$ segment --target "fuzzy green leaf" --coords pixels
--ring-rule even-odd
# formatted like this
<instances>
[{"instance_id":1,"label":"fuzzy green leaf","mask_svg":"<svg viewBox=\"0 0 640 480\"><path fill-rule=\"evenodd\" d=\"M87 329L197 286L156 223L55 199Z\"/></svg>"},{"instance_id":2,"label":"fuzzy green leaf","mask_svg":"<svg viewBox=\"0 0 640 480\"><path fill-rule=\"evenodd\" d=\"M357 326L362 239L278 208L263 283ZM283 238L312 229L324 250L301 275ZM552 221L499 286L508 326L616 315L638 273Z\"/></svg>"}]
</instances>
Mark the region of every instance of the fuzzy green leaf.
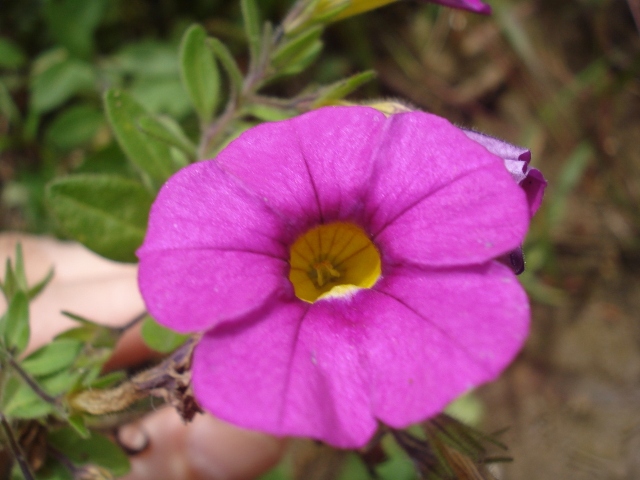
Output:
<instances>
[{"instance_id":1,"label":"fuzzy green leaf","mask_svg":"<svg viewBox=\"0 0 640 480\"><path fill-rule=\"evenodd\" d=\"M44 400L35 393L31 388L16 377L11 377L6 383L2 400L1 410L7 417L19 419L27 419L43 417L54 412L55 410L54 406Z\"/></svg>"},{"instance_id":2,"label":"fuzzy green leaf","mask_svg":"<svg viewBox=\"0 0 640 480\"><path fill-rule=\"evenodd\" d=\"M26 57L25 55L18 45L6 38L0 38L0 67L10 69L20 68L26 61Z\"/></svg>"},{"instance_id":3,"label":"fuzzy green leaf","mask_svg":"<svg viewBox=\"0 0 640 480\"><path fill-rule=\"evenodd\" d=\"M44 289L52 279L54 275L54 270L55 269L51 268L44 278L34 285L30 287L27 293L28 298L31 300L38 296Z\"/></svg>"},{"instance_id":4,"label":"fuzzy green leaf","mask_svg":"<svg viewBox=\"0 0 640 480\"><path fill-rule=\"evenodd\" d=\"M95 90L95 74L90 64L74 59L67 59L55 63L41 72L37 73L32 79L31 88L31 108L37 113L41 114L59 106L79 92Z\"/></svg>"},{"instance_id":5,"label":"fuzzy green leaf","mask_svg":"<svg viewBox=\"0 0 640 480\"><path fill-rule=\"evenodd\" d=\"M372 80L376 77L376 73L371 70L359 73L347 78L334 83L323 88L317 98L314 102L312 108L317 108L342 99L364 84Z\"/></svg>"},{"instance_id":6,"label":"fuzzy green leaf","mask_svg":"<svg viewBox=\"0 0 640 480\"><path fill-rule=\"evenodd\" d=\"M161 117L145 116L138 119L138 124L141 130L148 135L169 145L177 148L186 154L192 161L196 159L196 147L188 138L184 133L179 125L169 117Z\"/></svg>"},{"instance_id":7,"label":"fuzzy green leaf","mask_svg":"<svg viewBox=\"0 0 640 480\"><path fill-rule=\"evenodd\" d=\"M4 342L8 349L12 350L16 353L22 352L26 347L28 343L30 334L29 319L29 303L26 292L21 291L17 291L9 303L5 316L3 318L4 322L3 334L4 332Z\"/></svg>"},{"instance_id":8,"label":"fuzzy green leaf","mask_svg":"<svg viewBox=\"0 0 640 480\"><path fill-rule=\"evenodd\" d=\"M81 349L83 344L77 340L67 339L57 339L52 342L45 345L31 354L21 362L22 368L33 376L40 376L52 374L69 367L74 361Z\"/></svg>"},{"instance_id":9,"label":"fuzzy green leaf","mask_svg":"<svg viewBox=\"0 0 640 480\"><path fill-rule=\"evenodd\" d=\"M322 26L317 26L304 31L290 39L279 48L272 53L272 63L275 68L278 69L285 67L295 61L305 50L309 49L312 45L318 41L324 30Z\"/></svg>"},{"instance_id":10,"label":"fuzzy green leaf","mask_svg":"<svg viewBox=\"0 0 640 480\"><path fill-rule=\"evenodd\" d=\"M157 322L150 317L146 317L142 325L141 335L145 343L152 349L159 352L166 353L172 352L174 350L184 343L189 337L188 335L179 334L158 324Z\"/></svg>"},{"instance_id":11,"label":"fuzzy green leaf","mask_svg":"<svg viewBox=\"0 0 640 480\"><path fill-rule=\"evenodd\" d=\"M281 67L276 73L275 78L278 78L284 76L295 75L303 71L311 65L319 56L323 48L323 42L317 38L311 42L305 45L303 49L297 52L293 57L289 59L289 62Z\"/></svg>"},{"instance_id":12,"label":"fuzzy green leaf","mask_svg":"<svg viewBox=\"0 0 640 480\"><path fill-rule=\"evenodd\" d=\"M208 40L208 45L216 56L229 78L233 89L238 93L243 89L243 75L239 67L232 54L224 43L216 38L210 37Z\"/></svg>"},{"instance_id":13,"label":"fuzzy green leaf","mask_svg":"<svg viewBox=\"0 0 640 480\"><path fill-rule=\"evenodd\" d=\"M261 49L266 46L261 45L261 26L260 13L255 0L241 0L241 6L244 28L248 43L251 57L251 61L254 66L256 64L260 56Z\"/></svg>"},{"instance_id":14,"label":"fuzzy green leaf","mask_svg":"<svg viewBox=\"0 0 640 480\"><path fill-rule=\"evenodd\" d=\"M136 262L135 250L141 245L145 234L148 215L153 198L143 186L137 182L117 176L101 175L75 175L56 180L49 184L46 193L47 203L65 234L80 242L98 254L117 261Z\"/></svg>"},{"instance_id":15,"label":"fuzzy green leaf","mask_svg":"<svg viewBox=\"0 0 640 480\"><path fill-rule=\"evenodd\" d=\"M123 91L112 89L105 93L104 100L107 116L118 142L130 160L141 172L145 180L157 189L175 170L170 154L168 146L162 142L151 137L140 130L138 123L141 118L150 116L148 112L130 95Z\"/></svg>"},{"instance_id":16,"label":"fuzzy green leaf","mask_svg":"<svg viewBox=\"0 0 640 480\"><path fill-rule=\"evenodd\" d=\"M209 124L219 99L220 77L216 63L206 41L207 35L203 27L197 24L191 26L186 32L183 37L180 49L181 76L183 84L189 95L203 125Z\"/></svg>"},{"instance_id":17,"label":"fuzzy green leaf","mask_svg":"<svg viewBox=\"0 0 640 480\"><path fill-rule=\"evenodd\" d=\"M115 477L119 477L127 473L130 469L130 463L128 458L124 452L115 444L106 437L95 432L91 432L91 437L87 439L81 438L74 429L68 427L49 433L48 438L49 443L67 457L74 463L78 465L94 464L105 468L111 471Z\"/></svg>"},{"instance_id":18,"label":"fuzzy green leaf","mask_svg":"<svg viewBox=\"0 0 640 480\"><path fill-rule=\"evenodd\" d=\"M59 115L55 119L46 131L46 139L48 143L64 150L70 150L84 144L88 143L96 134L99 129L106 124L103 113L95 107L84 104L71 107L65 110Z\"/></svg>"}]
</instances>

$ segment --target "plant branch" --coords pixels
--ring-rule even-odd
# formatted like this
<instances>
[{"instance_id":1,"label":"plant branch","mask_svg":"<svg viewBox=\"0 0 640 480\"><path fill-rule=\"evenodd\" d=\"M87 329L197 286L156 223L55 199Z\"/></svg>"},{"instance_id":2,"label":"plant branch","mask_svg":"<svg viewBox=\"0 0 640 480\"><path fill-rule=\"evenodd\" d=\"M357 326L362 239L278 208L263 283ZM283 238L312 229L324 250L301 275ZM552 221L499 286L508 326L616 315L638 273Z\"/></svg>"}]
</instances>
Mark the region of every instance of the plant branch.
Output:
<instances>
[{"instance_id":1,"label":"plant branch","mask_svg":"<svg viewBox=\"0 0 640 480\"><path fill-rule=\"evenodd\" d=\"M29 465L26 457L20 445L16 440L10 425L5 416L0 412L0 422L4 431L5 436L8 442L14 457L18 464L22 473L26 480L35 480L35 477Z\"/></svg>"}]
</instances>

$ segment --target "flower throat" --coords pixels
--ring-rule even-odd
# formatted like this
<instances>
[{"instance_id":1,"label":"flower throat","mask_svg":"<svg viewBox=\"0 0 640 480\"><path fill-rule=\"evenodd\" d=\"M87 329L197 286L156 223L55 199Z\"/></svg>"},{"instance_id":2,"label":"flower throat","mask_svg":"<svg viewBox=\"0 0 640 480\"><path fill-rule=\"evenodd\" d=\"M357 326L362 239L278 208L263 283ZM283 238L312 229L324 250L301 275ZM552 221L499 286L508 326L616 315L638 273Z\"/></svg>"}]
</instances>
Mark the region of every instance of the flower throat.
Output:
<instances>
[{"instance_id":1,"label":"flower throat","mask_svg":"<svg viewBox=\"0 0 640 480\"><path fill-rule=\"evenodd\" d=\"M364 230L354 224L343 222L336 222L315 227L302 234L290 248L290 269L289 278L293 285L296 296L310 304L322 298L345 296L359 289L372 287L380 277L381 265L379 252Z\"/></svg>"}]
</instances>

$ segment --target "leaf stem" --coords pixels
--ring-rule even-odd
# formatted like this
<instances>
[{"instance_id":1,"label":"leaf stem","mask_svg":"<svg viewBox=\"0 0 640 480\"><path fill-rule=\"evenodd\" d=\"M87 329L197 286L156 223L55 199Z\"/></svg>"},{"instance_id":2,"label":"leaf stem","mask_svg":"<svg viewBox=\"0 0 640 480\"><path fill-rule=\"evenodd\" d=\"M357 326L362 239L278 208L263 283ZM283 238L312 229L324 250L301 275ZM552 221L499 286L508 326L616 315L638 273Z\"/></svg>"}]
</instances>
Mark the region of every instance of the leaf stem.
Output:
<instances>
[{"instance_id":1,"label":"leaf stem","mask_svg":"<svg viewBox=\"0 0 640 480\"><path fill-rule=\"evenodd\" d=\"M22 379L41 399L55 406L60 412L60 406L57 399L49 394L43 390L33 378L10 356L7 360L9 365Z\"/></svg>"},{"instance_id":2,"label":"leaf stem","mask_svg":"<svg viewBox=\"0 0 640 480\"><path fill-rule=\"evenodd\" d=\"M0 422L4 431L5 436L9 443L10 448L20 468L25 480L35 480L35 477L29 465L26 457L22 448L15 438L13 432L9 423L4 415L0 412Z\"/></svg>"}]
</instances>

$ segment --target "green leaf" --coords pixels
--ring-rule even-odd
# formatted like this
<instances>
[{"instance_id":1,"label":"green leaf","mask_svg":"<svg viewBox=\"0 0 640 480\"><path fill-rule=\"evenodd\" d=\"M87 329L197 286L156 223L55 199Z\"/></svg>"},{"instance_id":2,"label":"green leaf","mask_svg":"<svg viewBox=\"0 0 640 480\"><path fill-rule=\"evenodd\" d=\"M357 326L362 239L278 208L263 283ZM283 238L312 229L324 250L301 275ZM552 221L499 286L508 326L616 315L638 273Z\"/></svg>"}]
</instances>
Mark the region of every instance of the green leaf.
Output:
<instances>
[{"instance_id":1,"label":"green leaf","mask_svg":"<svg viewBox=\"0 0 640 480\"><path fill-rule=\"evenodd\" d=\"M129 91L132 96L139 102L142 107L152 114L165 113L179 119L184 117L192 112L192 108L190 99L178 75L174 76L160 77L142 77L134 79Z\"/></svg>"},{"instance_id":2,"label":"green leaf","mask_svg":"<svg viewBox=\"0 0 640 480\"><path fill-rule=\"evenodd\" d=\"M199 116L201 122L204 126L210 122L218 102L220 86L220 78L216 63L206 41L207 35L203 27L196 24L190 27L183 36L180 51L181 77L184 85Z\"/></svg>"},{"instance_id":3,"label":"green leaf","mask_svg":"<svg viewBox=\"0 0 640 480\"><path fill-rule=\"evenodd\" d=\"M186 154L192 160L196 160L196 147L186 136L179 125L169 117L157 117L147 116L139 119L138 124L141 130L148 135L169 145L177 148Z\"/></svg>"},{"instance_id":4,"label":"green leaf","mask_svg":"<svg viewBox=\"0 0 640 480\"><path fill-rule=\"evenodd\" d=\"M85 386L95 389L106 389L114 386L118 383L124 381L127 377L126 373L122 371L115 371L99 377L95 379Z\"/></svg>"},{"instance_id":5,"label":"green leaf","mask_svg":"<svg viewBox=\"0 0 640 480\"><path fill-rule=\"evenodd\" d=\"M158 324L157 322L150 317L146 317L142 325L141 334L144 341L150 348L158 352L167 353L171 352L184 343L190 336L188 335L179 334Z\"/></svg>"},{"instance_id":6,"label":"green leaf","mask_svg":"<svg viewBox=\"0 0 640 480\"><path fill-rule=\"evenodd\" d=\"M285 109L262 104L250 104L243 110L248 114L253 116L262 121L268 122L286 120L298 115L298 111L291 109Z\"/></svg>"},{"instance_id":7,"label":"green leaf","mask_svg":"<svg viewBox=\"0 0 640 480\"><path fill-rule=\"evenodd\" d=\"M241 7L243 19L243 24L249 47L252 65L256 66L260 57L261 47L267 47L261 45L261 25L260 14L255 0L241 0Z\"/></svg>"},{"instance_id":8,"label":"green leaf","mask_svg":"<svg viewBox=\"0 0 640 480\"><path fill-rule=\"evenodd\" d=\"M91 437L91 433L85 424L84 417L79 414L73 414L68 417L67 420L69 424L82 439L87 439Z\"/></svg>"},{"instance_id":9,"label":"green leaf","mask_svg":"<svg viewBox=\"0 0 640 480\"><path fill-rule=\"evenodd\" d=\"M74 390L86 373L79 368L74 367L70 369L64 369L50 375L38 377L37 381L41 388L48 394L55 397L56 396L64 395Z\"/></svg>"},{"instance_id":10,"label":"green leaf","mask_svg":"<svg viewBox=\"0 0 640 480\"><path fill-rule=\"evenodd\" d=\"M18 289L24 292L28 290L23 254L22 247L20 241L16 245L15 263L14 267L15 277Z\"/></svg>"},{"instance_id":11,"label":"green leaf","mask_svg":"<svg viewBox=\"0 0 640 480\"><path fill-rule=\"evenodd\" d=\"M10 301L13 296L18 289L18 285L12 263L10 258L7 258L5 264L5 268L4 283L2 283L2 289L6 300Z\"/></svg>"},{"instance_id":12,"label":"green leaf","mask_svg":"<svg viewBox=\"0 0 640 480\"><path fill-rule=\"evenodd\" d=\"M31 88L31 108L37 113L42 114L61 105L77 93L87 91L95 91L95 74L90 64L74 59L66 59L55 63L32 77Z\"/></svg>"},{"instance_id":13,"label":"green leaf","mask_svg":"<svg viewBox=\"0 0 640 480\"><path fill-rule=\"evenodd\" d=\"M371 70L359 73L330 85L322 88L317 98L313 103L312 108L317 108L321 106L330 104L338 100L342 99L362 85L372 80L376 77L376 73Z\"/></svg>"},{"instance_id":14,"label":"green leaf","mask_svg":"<svg viewBox=\"0 0 640 480\"><path fill-rule=\"evenodd\" d=\"M4 115L10 123L16 122L20 120L20 113L13 100L5 84L0 79L0 114Z\"/></svg>"},{"instance_id":15,"label":"green leaf","mask_svg":"<svg viewBox=\"0 0 640 480\"><path fill-rule=\"evenodd\" d=\"M163 143L151 138L139 129L137 122L143 117L148 117L149 113L127 93L119 90L111 89L106 92L104 98L106 112L111 125L119 143L133 164L137 166L155 188L159 187L174 171L169 151L169 147Z\"/></svg>"},{"instance_id":16,"label":"green leaf","mask_svg":"<svg viewBox=\"0 0 640 480\"><path fill-rule=\"evenodd\" d=\"M27 293L29 300L32 300L40 294L52 279L54 275L54 270L55 269L51 268L44 278L36 284L34 286L30 287Z\"/></svg>"},{"instance_id":17,"label":"green leaf","mask_svg":"<svg viewBox=\"0 0 640 480\"><path fill-rule=\"evenodd\" d=\"M105 468L111 471L115 477L119 477L125 475L130 469L130 464L127 455L115 444L106 437L93 431L90 438L84 440L73 428L67 427L48 434L48 442L77 465L94 464Z\"/></svg>"},{"instance_id":18,"label":"green leaf","mask_svg":"<svg viewBox=\"0 0 640 480\"><path fill-rule=\"evenodd\" d=\"M64 233L101 255L117 261L128 262L136 262L135 250L141 245L145 234L148 215L153 198L145 188L137 182L119 177L107 175L77 175L55 180L48 185L46 192L47 203Z\"/></svg>"},{"instance_id":19,"label":"green leaf","mask_svg":"<svg viewBox=\"0 0 640 480\"><path fill-rule=\"evenodd\" d=\"M100 128L106 124L104 115L101 111L94 107L89 105L78 105L65 109L62 113L56 117L47 130L46 135L47 142L63 150L70 150L79 146L87 143L93 139Z\"/></svg>"},{"instance_id":20,"label":"green leaf","mask_svg":"<svg viewBox=\"0 0 640 480\"><path fill-rule=\"evenodd\" d=\"M288 64L282 66L275 73L274 78L278 78L284 76L295 75L303 71L307 68L317 59L321 52L323 47L322 40L316 39L311 43L306 45L304 49L298 52L294 57L290 59Z\"/></svg>"},{"instance_id":21,"label":"green leaf","mask_svg":"<svg viewBox=\"0 0 640 480\"><path fill-rule=\"evenodd\" d=\"M22 352L26 347L28 343L30 334L29 321L29 302L26 293L22 291L17 291L9 303L7 311L5 315L4 340L6 347L18 353Z\"/></svg>"},{"instance_id":22,"label":"green leaf","mask_svg":"<svg viewBox=\"0 0 640 480\"><path fill-rule=\"evenodd\" d=\"M2 400L2 412L8 417L18 419L26 419L43 417L52 413L56 410L53 405L45 401L36 394L31 388L16 377L11 377L6 383Z\"/></svg>"},{"instance_id":23,"label":"green leaf","mask_svg":"<svg viewBox=\"0 0 640 480\"><path fill-rule=\"evenodd\" d=\"M22 368L33 376L42 376L52 374L71 366L81 349L83 344L77 340L67 339L57 339L52 342L43 346L31 354L21 362Z\"/></svg>"},{"instance_id":24,"label":"green leaf","mask_svg":"<svg viewBox=\"0 0 640 480\"><path fill-rule=\"evenodd\" d=\"M278 70L296 61L299 56L311 47L319 40L324 30L322 26L316 26L305 31L291 38L272 54L272 64Z\"/></svg>"},{"instance_id":25,"label":"green leaf","mask_svg":"<svg viewBox=\"0 0 640 480\"><path fill-rule=\"evenodd\" d=\"M44 15L51 31L57 42L65 47L75 56L83 58L89 58L94 49L94 32L101 20L107 4L106 0L45 0L44 5Z\"/></svg>"},{"instance_id":26,"label":"green leaf","mask_svg":"<svg viewBox=\"0 0 640 480\"><path fill-rule=\"evenodd\" d=\"M21 67L26 63L26 57L20 47L10 40L5 38L0 38L0 68L15 69Z\"/></svg>"},{"instance_id":27,"label":"green leaf","mask_svg":"<svg viewBox=\"0 0 640 480\"><path fill-rule=\"evenodd\" d=\"M243 75L239 67L232 54L223 42L213 37L207 38L209 46L220 62L223 68L226 72L230 80L232 86L236 94L242 91L243 85Z\"/></svg>"}]
</instances>

